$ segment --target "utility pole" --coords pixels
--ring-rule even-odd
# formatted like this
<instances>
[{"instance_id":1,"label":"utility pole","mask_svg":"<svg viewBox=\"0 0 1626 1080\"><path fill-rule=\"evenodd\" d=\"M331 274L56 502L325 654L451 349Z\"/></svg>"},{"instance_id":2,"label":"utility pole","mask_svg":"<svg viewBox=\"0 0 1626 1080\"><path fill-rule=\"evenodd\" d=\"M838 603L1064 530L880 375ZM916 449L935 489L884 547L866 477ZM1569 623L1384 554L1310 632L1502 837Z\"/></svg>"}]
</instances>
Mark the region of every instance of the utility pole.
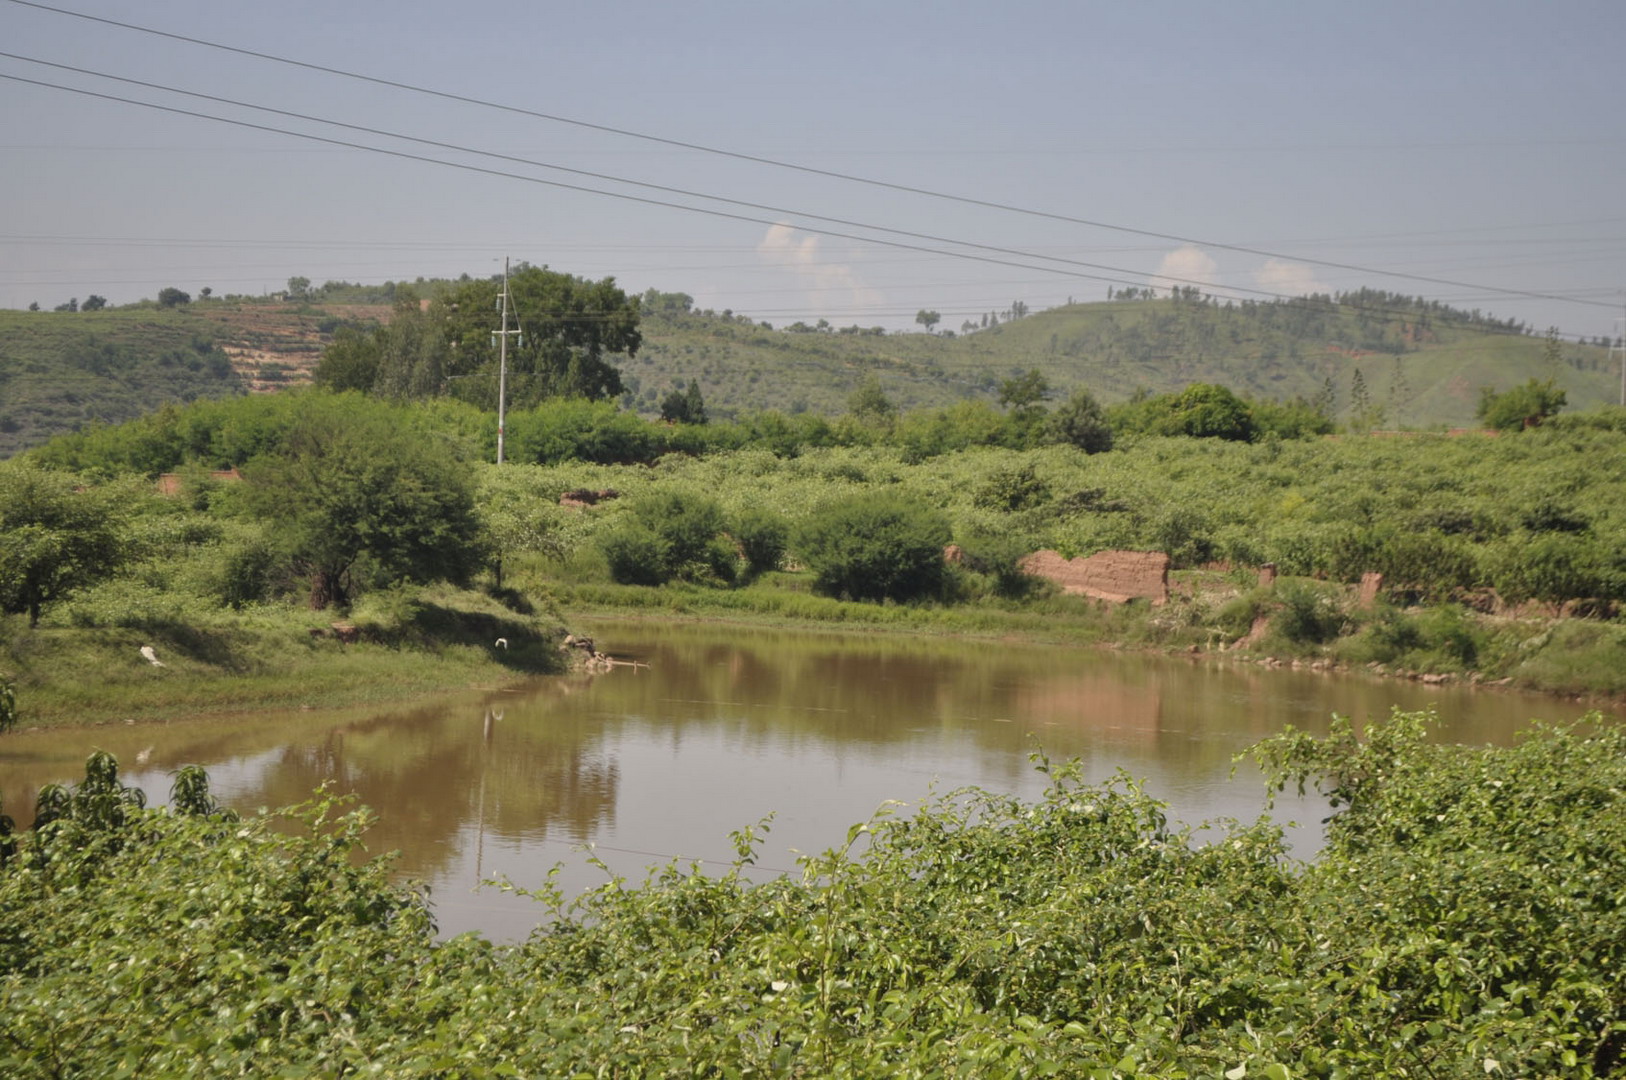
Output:
<instances>
[{"instance_id":1,"label":"utility pole","mask_svg":"<svg viewBox=\"0 0 1626 1080\"><path fill-rule=\"evenodd\" d=\"M499 370L498 421L496 461L500 466L504 461L505 451L506 352L509 334L518 334L523 345L523 329L509 330L507 325L509 302L509 260L505 257L503 286L499 301L499 309L501 313L501 329L491 332L499 341Z\"/></svg>"},{"instance_id":2,"label":"utility pole","mask_svg":"<svg viewBox=\"0 0 1626 1080\"><path fill-rule=\"evenodd\" d=\"M1618 357L1621 365L1621 378L1620 405L1626 409L1626 317L1615 319L1616 333L1611 343L1606 360L1606 365Z\"/></svg>"}]
</instances>

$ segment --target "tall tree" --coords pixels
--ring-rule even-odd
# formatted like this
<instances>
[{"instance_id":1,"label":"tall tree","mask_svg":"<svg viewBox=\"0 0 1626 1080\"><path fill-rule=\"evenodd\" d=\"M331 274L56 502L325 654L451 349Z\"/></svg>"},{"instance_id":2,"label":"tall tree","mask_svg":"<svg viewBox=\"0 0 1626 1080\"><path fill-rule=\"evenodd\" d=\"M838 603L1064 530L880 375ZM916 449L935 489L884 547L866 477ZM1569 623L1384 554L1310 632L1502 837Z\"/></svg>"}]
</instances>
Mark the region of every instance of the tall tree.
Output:
<instances>
[{"instance_id":1,"label":"tall tree","mask_svg":"<svg viewBox=\"0 0 1626 1080\"><path fill-rule=\"evenodd\" d=\"M933 328L941 319L940 313L934 310L921 309L917 313L915 320L918 324L922 325L927 333L934 333Z\"/></svg>"},{"instance_id":2,"label":"tall tree","mask_svg":"<svg viewBox=\"0 0 1626 1080\"><path fill-rule=\"evenodd\" d=\"M624 390L614 359L634 356L641 345L638 298L629 298L609 277L597 282L524 264L509 274L509 326L522 332L510 341L508 352L510 406L524 408L551 397L582 397L592 400L611 400ZM493 333L497 328L502 278L466 282L431 304L428 313L450 347L447 375L455 377L455 395L495 406L499 349Z\"/></svg>"},{"instance_id":3,"label":"tall tree","mask_svg":"<svg viewBox=\"0 0 1626 1080\"><path fill-rule=\"evenodd\" d=\"M706 424L707 416L704 401L697 381L691 379L687 389L674 388L662 401L660 415L662 420L675 423Z\"/></svg>"}]
</instances>

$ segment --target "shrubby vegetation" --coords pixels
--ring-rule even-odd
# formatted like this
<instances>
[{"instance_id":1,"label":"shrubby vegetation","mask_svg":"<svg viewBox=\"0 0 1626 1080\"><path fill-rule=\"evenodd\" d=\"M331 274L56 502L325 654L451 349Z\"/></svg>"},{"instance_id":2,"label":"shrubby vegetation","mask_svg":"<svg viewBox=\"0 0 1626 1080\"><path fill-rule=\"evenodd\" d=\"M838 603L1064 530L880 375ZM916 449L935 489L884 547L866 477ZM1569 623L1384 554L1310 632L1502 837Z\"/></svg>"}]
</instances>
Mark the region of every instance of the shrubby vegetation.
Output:
<instances>
[{"instance_id":1,"label":"shrubby vegetation","mask_svg":"<svg viewBox=\"0 0 1626 1080\"><path fill-rule=\"evenodd\" d=\"M492 418L464 401L393 403L355 394L294 393L172 408L128 425L68 436L0 469L0 484L35 476L73 494L119 537L89 577L38 604L44 624L99 623L109 618L196 621L200 604L246 610L292 598L338 604L373 589L440 578L563 598L596 583L750 588L765 609L790 613L814 590L836 597L1015 612L1017 604L1066 606L1021 574L1018 549L1054 548L1071 557L1110 548L1167 551L1177 573L1209 573L1203 592L1149 617L1139 640L1173 646L1229 644L1264 616L1282 627L1266 644L1279 655L1329 656L1408 669L1534 677L1533 630L1494 616L1519 603L1610 621L1626 598L1626 428L1609 412L1563 417L1505 436L1291 439L1269 430L1259 441L1127 433L1107 452L1044 440L1057 426L1011 415L1042 407L1025 380L1013 380L1009 413L972 401L946 411L897 415L870 401L864 413L830 421L766 414L745 423L651 424L606 403L564 398L510 414L510 463L495 467ZM1239 416L1258 426L1264 411L1200 386L1179 400L1135 402L1136 415L1214 433ZM1458 606L1474 645L1408 629L1416 604ZM1596 675L1565 689L1619 690L1616 622L1586 650ZM1376 571L1400 620L1386 630L1342 588ZM1249 619L1221 612L1269 562L1286 578L1281 593L1255 598ZM183 497L161 501L132 476L177 472ZM1293 599L1299 585L1326 593L1324 633ZM579 489L619 493L584 511L559 506L561 495ZM19 522L0 537L7 559L32 547ZM924 563L951 541L964 550L957 566ZM934 522L903 521L905 507L930 507ZM208 470L238 466L243 484ZM1077 624L1089 621L1089 608L1070 600ZM29 610L13 586L8 607ZM788 561L806 573L773 573Z\"/></svg>"},{"instance_id":2,"label":"shrubby vegetation","mask_svg":"<svg viewBox=\"0 0 1626 1080\"><path fill-rule=\"evenodd\" d=\"M842 599L911 601L940 595L947 573L943 550L952 536L946 517L920 504L903 501L887 494L873 493L845 497L814 512L798 527L793 546L813 576L814 591Z\"/></svg>"},{"instance_id":3,"label":"shrubby vegetation","mask_svg":"<svg viewBox=\"0 0 1626 1080\"><path fill-rule=\"evenodd\" d=\"M615 879L573 901L539 887L539 928L521 945L497 948L472 934L438 943L421 893L389 883L387 860L358 861L367 815L324 792L298 808L236 820L216 808L194 774L169 810L146 810L120 787L111 761L93 760L84 783L54 798L55 819L13 839L0 874L0 1069L19 1079L135 1070L157 1074L628 1075L1032 1076L1129 1077L1614 1076L1625 1067L1626 731L1595 716L1588 730L1539 728L1511 748L1434 745L1425 715L1397 715L1357 736L1342 720L1324 740L1289 731L1254 748L1272 786L1316 784L1334 800L1325 849L1308 864L1293 863L1269 820L1192 829L1169 822L1164 806L1127 778L1091 787L1072 765L1037 761L1052 783L1034 802L970 789L852 827L845 844L803 860L801 874L752 885L744 873L769 822L736 833L737 866L716 878L679 863L656 869L642 885Z\"/></svg>"}]
</instances>

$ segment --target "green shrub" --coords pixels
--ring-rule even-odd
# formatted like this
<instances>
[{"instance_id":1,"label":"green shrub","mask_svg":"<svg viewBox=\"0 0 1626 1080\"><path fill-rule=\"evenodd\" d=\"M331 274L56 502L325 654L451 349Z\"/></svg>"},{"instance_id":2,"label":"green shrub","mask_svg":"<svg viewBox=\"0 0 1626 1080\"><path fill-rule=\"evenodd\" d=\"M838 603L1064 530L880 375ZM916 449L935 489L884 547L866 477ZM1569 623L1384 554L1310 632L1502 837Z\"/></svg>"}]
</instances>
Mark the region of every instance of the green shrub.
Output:
<instances>
[{"instance_id":1,"label":"green shrub","mask_svg":"<svg viewBox=\"0 0 1626 1080\"><path fill-rule=\"evenodd\" d=\"M1019 534L1007 533L973 533L961 539L960 543L965 567L988 578L996 595L1008 599L1020 599L1036 592L1042 582L1024 571L1020 565L1020 560L1034 549L1035 545L1027 538Z\"/></svg>"},{"instance_id":2,"label":"green shrub","mask_svg":"<svg viewBox=\"0 0 1626 1080\"><path fill-rule=\"evenodd\" d=\"M942 589L946 575L943 551L952 534L944 515L915 503L901 502L894 496L871 494L854 497L832 504L815 513L797 532L794 547L801 560L814 575L814 589L823 595L860 600L915 600L937 595Z\"/></svg>"},{"instance_id":3,"label":"green shrub","mask_svg":"<svg viewBox=\"0 0 1626 1080\"><path fill-rule=\"evenodd\" d=\"M1305 584L1297 582L1284 582L1277 585L1273 595L1277 608L1271 620L1272 632L1289 643L1296 645L1319 645L1328 643L1339 636L1346 624L1346 616L1333 598Z\"/></svg>"},{"instance_id":4,"label":"green shrub","mask_svg":"<svg viewBox=\"0 0 1626 1080\"><path fill-rule=\"evenodd\" d=\"M724 519L720 504L714 498L680 490L665 490L644 496L634 501L632 508L635 519L664 542L667 576L688 577L692 567L709 567L711 562L710 545L723 529Z\"/></svg>"},{"instance_id":5,"label":"green shrub","mask_svg":"<svg viewBox=\"0 0 1626 1080\"><path fill-rule=\"evenodd\" d=\"M735 514L728 530L738 544L745 561L745 573L748 578L754 578L764 573L780 569L783 565L788 545L789 527L782 516L760 507L750 507Z\"/></svg>"},{"instance_id":6,"label":"green shrub","mask_svg":"<svg viewBox=\"0 0 1626 1080\"><path fill-rule=\"evenodd\" d=\"M978 508L1011 512L1032 508L1048 500L1051 495L1048 485L1036 476L1032 461L1018 465L995 470L973 495L973 502Z\"/></svg>"},{"instance_id":7,"label":"green shrub","mask_svg":"<svg viewBox=\"0 0 1626 1080\"><path fill-rule=\"evenodd\" d=\"M653 585L664 584L671 576L668 566L668 548L662 538L639 521L623 521L609 528L598 536L597 545L606 560L612 579L619 584Z\"/></svg>"},{"instance_id":8,"label":"green shrub","mask_svg":"<svg viewBox=\"0 0 1626 1080\"><path fill-rule=\"evenodd\" d=\"M1164 510L1151 525L1150 538L1153 546L1169 555L1171 568L1192 568L1213 560L1216 551L1210 535L1210 522L1199 510L1177 505Z\"/></svg>"},{"instance_id":9,"label":"green shrub","mask_svg":"<svg viewBox=\"0 0 1626 1080\"><path fill-rule=\"evenodd\" d=\"M272 546L260 540L252 540L227 548L220 559L218 590L219 600L232 608L238 608L267 599L271 590L271 585L282 559Z\"/></svg>"},{"instance_id":10,"label":"green shrub","mask_svg":"<svg viewBox=\"0 0 1626 1080\"><path fill-rule=\"evenodd\" d=\"M1264 611L1266 600L1270 594L1268 590L1254 590L1227 601L1215 615L1215 624L1233 641L1240 639L1249 633L1255 622Z\"/></svg>"},{"instance_id":11,"label":"green shrub","mask_svg":"<svg viewBox=\"0 0 1626 1080\"><path fill-rule=\"evenodd\" d=\"M1592 598L1618 600L1626 597L1626 560L1620 547L1608 547L1592 534L1562 532L1511 535L1492 549L1488 558L1490 582L1502 598L1510 602L1533 600L1552 602Z\"/></svg>"},{"instance_id":12,"label":"green shrub","mask_svg":"<svg viewBox=\"0 0 1626 1080\"><path fill-rule=\"evenodd\" d=\"M1342 646L1341 656L1354 663L1395 663L1424 644L1423 634L1413 617L1385 604L1369 618L1356 636Z\"/></svg>"},{"instance_id":13,"label":"green shrub","mask_svg":"<svg viewBox=\"0 0 1626 1080\"><path fill-rule=\"evenodd\" d=\"M11 682L4 674L0 674L0 735L16 727L17 718L16 697L14 688Z\"/></svg>"}]
</instances>

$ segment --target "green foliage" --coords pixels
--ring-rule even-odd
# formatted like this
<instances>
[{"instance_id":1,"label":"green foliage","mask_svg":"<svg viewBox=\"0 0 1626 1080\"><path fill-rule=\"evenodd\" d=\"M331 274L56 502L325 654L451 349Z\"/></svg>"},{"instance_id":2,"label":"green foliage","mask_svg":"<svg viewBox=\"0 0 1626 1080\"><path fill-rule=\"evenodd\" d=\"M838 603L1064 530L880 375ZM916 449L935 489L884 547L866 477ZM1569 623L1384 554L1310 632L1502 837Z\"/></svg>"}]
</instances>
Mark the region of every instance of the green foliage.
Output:
<instances>
[{"instance_id":1,"label":"green foliage","mask_svg":"<svg viewBox=\"0 0 1626 1080\"><path fill-rule=\"evenodd\" d=\"M344 327L339 329L325 350L312 376L316 386L335 392L354 391L364 393L370 392L377 386L388 335L381 331L366 332L356 327Z\"/></svg>"},{"instance_id":2,"label":"green foliage","mask_svg":"<svg viewBox=\"0 0 1626 1080\"><path fill-rule=\"evenodd\" d=\"M157 303L160 308L171 308L182 305L188 304L192 301L190 294L176 287L166 287L157 292Z\"/></svg>"},{"instance_id":3,"label":"green foliage","mask_svg":"<svg viewBox=\"0 0 1626 1080\"><path fill-rule=\"evenodd\" d=\"M1047 484L1037 476L1032 461L994 471L975 492L973 498L974 505L986 509L1010 512L1025 510L1039 505L1050 499L1051 492Z\"/></svg>"},{"instance_id":4,"label":"green foliage","mask_svg":"<svg viewBox=\"0 0 1626 1080\"><path fill-rule=\"evenodd\" d=\"M814 589L823 595L861 600L919 600L937 595L945 580L944 548L952 536L944 516L923 506L880 494L865 494L838 501L816 511L797 530L792 547L814 576Z\"/></svg>"},{"instance_id":5,"label":"green foliage","mask_svg":"<svg viewBox=\"0 0 1626 1080\"><path fill-rule=\"evenodd\" d=\"M1538 380L1532 377L1524 385L1499 393L1489 386L1482 389L1476 416L1489 427L1505 431L1539 426L1546 419L1562 411L1568 402L1566 392L1557 387L1553 379Z\"/></svg>"},{"instance_id":6,"label":"green foliage","mask_svg":"<svg viewBox=\"0 0 1626 1080\"><path fill-rule=\"evenodd\" d=\"M4 674L0 672L0 734L4 734L14 728L17 722L17 703L14 685Z\"/></svg>"},{"instance_id":7,"label":"green foliage","mask_svg":"<svg viewBox=\"0 0 1626 1080\"><path fill-rule=\"evenodd\" d=\"M639 521L622 521L601 533L597 539L598 547L605 557L612 580L620 584L637 585L661 585L670 579L667 551L660 537Z\"/></svg>"},{"instance_id":8,"label":"green foliage","mask_svg":"<svg viewBox=\"0 0 1626 1080\"><path fill-rule=\"evenodd\" d=\"M1278 582L1273 594L1275 611L1271 618L1271 631L1284 641L1293 646L1326 644L1338 637L1346 622L1346 616L1335 599L1320 590L1301 583Z\"/></svg>"},{"instance_id":9,"label":"green foliage","mask_svg":"<svg viewBox=\"0 0 1626 1080\"><path fill-rule=\"evenodd\" d=\"M789 528L783 516L763 507L749 506L730 517L729 533L738 544L745 561L745 574L747 578L755 578L765 573L781 569L784 563L789 541Z\"/></svg>"},{"instance_id":10,"label":"green foliage","mask_svg":"<svg viewBox=\"0 0 1626 1080\"><path fill-rule=\"evenodd\" d=\"M1301 439L1327 435L1335 430L1330 407L1298 399L1282 402L1265 399L1253 399L1248 402L1248 409L1254 425L1256 439L1272 436L1283 439Z\"/></svg>"},{"instance_id":11,"label":"green foliage","mask_svg":"<svg viewBox=\"0 0 1626 1080\"><path fill-rule=\"evenodd\" d=\"M1088 453L1099 453L1113 449L1113 434L1106 412L1088 390L1079 390L1054 412L1050 420L1051 435L1054 440L1070 444Z\"/></svg>"},{"instance_id":12,"label":"green foliage","mask_svg":"<svg viewBox=\"0 0 1626 1080\"><path fill-rule=\"evenodd\" d=\"M276 454L258 458L245 469L250 505L268 524L273 539L311 583L310 601L314 610L345 602L359 583L351 572L364 556L376 576L385 581L465 580L483 561L470 471L453 444L414 427L401 412L369 403L355 395L310 399Z\"/></svg>"},{"instance_id":13,"label":"green foliage","mask_svg":"<svg viewBox=\"0 0 1626 1080\"><path fill-rule=\"evenodd\" d=\"M1626 599L1626 549L1618 539L1611 545L1594 536L1565 532L1517 534L1495 545L1488 554L1489 580L1500 596L1511 602L1534 600L1553 602L1587 598Z\"/></svg>"},{"instance_id":14,"label":"green foliage","mask_svg":"<svg viewBox=\"0 0 1626 1080\"><path fill-rule=\"evenodd\" d=\"M635 501L632 509L634 518L645 528L661 538L666 576L693 579L714 575L732 581L732 550L725 547L728 552L727 560L720 558L716 542L725 525L721 505L710 497L683 490L667 490L653 493Z\"/></svg>"},{"instance_id":15,"label":"green foliage","mask_svg":"<svg viewBox=\"0 0 1626 1080\"><path fill-rule=\"evenodd\" d=\"M691 379L687 389L674 389L663 400L660 411L660 419L667 422L695 424L706 424L707 415L703 398L697 381Z\"/></svg>"},{"instance_id":16,"label":"green foliage","mask_svg":"<svg viewBox=\"0 0 1626 1080\"><path fill-rule=\"evenodd\" d=\"M594 400L614 400L624 389L613 359L635 356L641 344L638 299L627 297L610 278L595 282L522 263L509 277L510 317L523 333L508 350L511 402L521 409L555 397L578 397ZM490 333L503 280L499 277L462 283L433 302L428 315L446 341L457 345L447 374L463 377L454 393L490 407L495 401L497 352Z\"/></svg>"},{"instance_id":17,"label":"green foliage","mask_svg":"<svg viewBox=\"0 0 1626 1080\"><path fill-rule=\"evenodd\" d=\"M1356 663L1380 663L1408 670L1430 672L1460 672L1474 670L1489 647L1489 636L1460 605L1446 605L1417 614L1410 614L1385 605L1367 619L1358 634L1340 647L1339 656Z\"/></svg>"},{"instance_id":18,"label":"green foliage","mask_svg":"<svg viewBox=\"0 0 1626 1080\"><path fill-rule=\"evenodd\" d=\"M84 489L75 476L43 469L27 462L0 463L0 612L27 613L31 626L37 625L44 607L87 585L111 575L128 555L122 525L123 508L108 490Z\"/></svg>"},{"instance_id":19,"label":"green foliage","mask_svg":"<svg viewBox=\"0 0 1626 1080\"><path fill-rule=\"evenodd\" d=\"M570 398L544 402L531 409L507 414L509 460L549 465L573 460L610 464L652 461L663 448L655 427L609 403Z\"/></svg>"},{"instance_id":20,"label":"green foliage","mask_svg":"<svg viewBox=\"0 0 1626 1080\"><path fill-rule=\"evenodd\" d=\"M1234 441L1250 441L1258 431L1245 403L1224 386L1197 383L1178 393L1147 397L1115 408L1109 412L1114 429L1123 433L1224 439Z\"/></svg>"},{"instance_id":21,"label":"green foliage","mask_svg":"<svg viewBox=\"0 0 1626 1080\"><path fill-rule=\"evenodd\" d=\"M1020 565L1021 560L1035 549L1031 539L1014 532L991 533L977 532L961 537L960 544L965 567L988 578L996 596L1018 601L1039 591L1042 582L1026 573Z\"/></svg>"},{"instance_id":22,"label":"green foliage","mask_svg":"<svg viewBox=\"0 0 1626 1080\"><path fill-rule=\"evenodd\" d=\"M1334 803L1325 848L1309 863L1292 862L1273 823L1222 823L1197 831L1170 824L1165 806L1127 778L1084 784L1079 764L1036 760L1049 785L1032 801L970 788L933 798L908 814L880 813L790 875L754 885L746 875L771 821L735 832L736 863L719 877L674 862L636 885L617 878L573 901L546 885L534 891L542 924L522 945L499 949L471 935L437 943L421 894L391 883L388 862L359 859L367 816L324 792L295 809L230 822L194 791L181 814L124 800L109 761L81 786L80 814L19 838L0 871L0 1071L20 1079L127 1072L157 1075L688 1075L1208 1077L1616 1076L1626 1056L1626 937L1620 926L1626 871L1626 729L1595 714L1584 728L1537 728L1509 748L1446 746L1430 740L1428 714L1396 714L1357 733L1341 718L1322 739L1291 729L1252 748L1272 789L1318 787Z\"/></svg>"},{"instance_id":23,"label":"green foliage","mask_svg":"<svg viewBox=\"0 0 1626 1080\"><path fill-rule=\"evenodd\" d=\"M720 538L725 523L720 504L714 499L683 490L661 490L646 495L634 501L630 515L599 535L598 545L607 560L613 581L624 584L658 585L674 579L732 583L737 575L737 555L732 545Z\"/></svg>"}]
</instances>

